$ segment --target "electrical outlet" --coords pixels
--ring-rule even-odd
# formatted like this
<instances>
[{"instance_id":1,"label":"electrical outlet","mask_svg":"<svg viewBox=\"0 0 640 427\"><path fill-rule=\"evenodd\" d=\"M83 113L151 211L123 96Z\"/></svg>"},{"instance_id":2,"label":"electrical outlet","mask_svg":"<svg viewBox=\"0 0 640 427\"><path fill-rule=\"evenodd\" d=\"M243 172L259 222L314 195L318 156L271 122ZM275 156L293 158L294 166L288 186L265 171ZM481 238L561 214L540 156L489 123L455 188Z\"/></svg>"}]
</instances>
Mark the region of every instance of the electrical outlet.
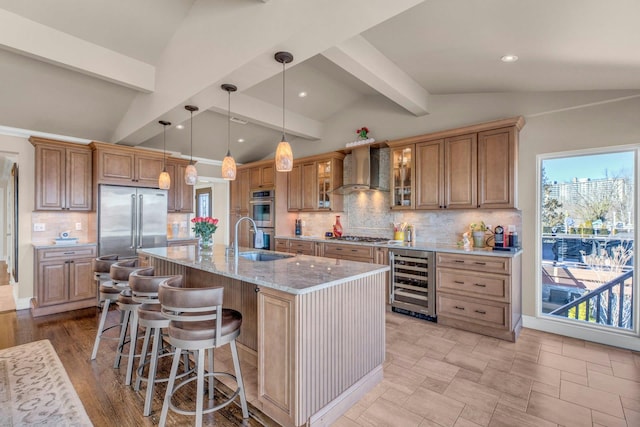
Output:
<instances>
[{"instance_id":1,"label":"electrical outlet","mask_svg":"<svg viewBox=\"0 0 640 427\"><path fill-rule=\"evenodd\" d=\"M34 223L33 226L33 231L45 231L45 224L43 223Z\"/></svg>"},{"instance_id":2,"label":"electrical outlet","mask_svg":"<svg viewBox=\"0 0 640 427\"><path fill-rule=\"evenodd\" d=\"M82 230L82 224L81 222L77 222L75 225L75 229L78 230Z\"/></svg>"}]
</instances>

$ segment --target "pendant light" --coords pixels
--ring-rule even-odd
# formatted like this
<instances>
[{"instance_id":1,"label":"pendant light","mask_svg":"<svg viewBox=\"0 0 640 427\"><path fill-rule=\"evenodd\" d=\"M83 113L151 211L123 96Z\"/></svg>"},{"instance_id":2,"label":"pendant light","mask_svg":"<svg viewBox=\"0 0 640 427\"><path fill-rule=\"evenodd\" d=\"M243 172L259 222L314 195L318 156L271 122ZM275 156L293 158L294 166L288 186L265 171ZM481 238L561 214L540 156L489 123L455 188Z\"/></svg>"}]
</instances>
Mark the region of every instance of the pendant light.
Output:
<instances>
[{"instance_id":1,"label":"pendant light","mask_svg":"<svg viewBox=\"0 0 640 427\"><path fill-rule=\"evenodd\" d=\"M228 131L228 150L225 158L222 163L222 178L226 180L236 180L236 163L230 152L230 126L231 120L230 114L231 96L231 92L235 92L238 88L234 85L230 84L224 84L220 87L224 90L228 92L228 115L227 119Z\"/></svg>"},{"instance_id":2,"label":"pendant light","mask_svg":"<svg viewBox=\"0 0 640 427\"><path fill-rule=\"evenodd\" d=\"M171 122L160 120L159 124L163 125L163 170L159 176L158 181L158 185L160 189L167 190L170 188L171 180L169 173L166 170L166 127L171 125Z\"/></svg>"},{"instance_id":3,"label":"pendant light","mask_svg":"<svg viewBox=\"0 0 640 427\"><path fill-rule=\"evenodd\" d=\"M191 122L190 140L191 138L190 147L190 161L189 165L185 168L185 183L188 185L195 185L198 178L197 171L193 163L193 156L192 158L193 150L193 112L200 109L196 106L190 105L186 105L184 108L191 113L191 117L190 124Z\"/></svg>"},{"instance_id":4,"label":"pendant light","mask_svg":"<svg viewBox=\"0 0 640 427\"><path fill-rule=\"evenodd\" d=\"M283 87L282 106L283 110L282 129L282 139L276 150L275 161L276 170L280 172L287 172L292 170L293 162L293 153L290 144L287 142L285 134L285 64L292 62L293 58L292 54L288 52L277 52L275 55L275 60L280 63L282 63L283 69L282 75L283 79Z\"/></svg>"}]
</instances>

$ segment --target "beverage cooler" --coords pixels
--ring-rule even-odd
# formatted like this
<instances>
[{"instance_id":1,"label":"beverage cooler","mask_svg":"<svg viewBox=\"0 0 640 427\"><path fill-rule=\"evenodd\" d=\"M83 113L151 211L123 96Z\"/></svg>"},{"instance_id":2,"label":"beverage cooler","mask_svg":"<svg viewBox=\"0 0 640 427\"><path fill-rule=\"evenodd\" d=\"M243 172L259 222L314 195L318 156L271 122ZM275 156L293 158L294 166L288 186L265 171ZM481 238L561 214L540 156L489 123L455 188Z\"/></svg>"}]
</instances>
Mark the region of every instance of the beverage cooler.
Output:
<instances>
[{"instance_id":1,"label":"beverage cooler","mask_svg":"<svg viewBox=\"0 0 640 427\"><path fill-rule=\"evenodd\" d=\"M391 269L390 303L393 311L435 321L436 317L435 278L435 252L405 249L390 249L389 258Z\"/></svg>"}]
</instances>

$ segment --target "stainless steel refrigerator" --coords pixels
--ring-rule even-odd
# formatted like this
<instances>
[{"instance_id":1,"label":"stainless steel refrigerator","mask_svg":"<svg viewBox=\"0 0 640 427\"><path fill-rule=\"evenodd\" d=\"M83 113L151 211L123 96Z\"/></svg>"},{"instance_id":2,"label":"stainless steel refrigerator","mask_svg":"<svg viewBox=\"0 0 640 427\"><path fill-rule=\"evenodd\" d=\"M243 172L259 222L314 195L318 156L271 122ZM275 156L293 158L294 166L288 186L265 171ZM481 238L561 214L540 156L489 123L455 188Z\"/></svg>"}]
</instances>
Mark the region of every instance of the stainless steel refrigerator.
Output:
<instances>
[{"instance_id":1,"label":"stainless steel refrigerator","mask_svg":"<svg viewBox=\"0 0 640 427\"><path fill-rule=\"evenodd\" d=\"M98 211L98 227L99 255L117 254L123 257L137 257L137 249L166 246L167 240L167 191L158 189L100 185Z\"/></svg>"}]
</instances>

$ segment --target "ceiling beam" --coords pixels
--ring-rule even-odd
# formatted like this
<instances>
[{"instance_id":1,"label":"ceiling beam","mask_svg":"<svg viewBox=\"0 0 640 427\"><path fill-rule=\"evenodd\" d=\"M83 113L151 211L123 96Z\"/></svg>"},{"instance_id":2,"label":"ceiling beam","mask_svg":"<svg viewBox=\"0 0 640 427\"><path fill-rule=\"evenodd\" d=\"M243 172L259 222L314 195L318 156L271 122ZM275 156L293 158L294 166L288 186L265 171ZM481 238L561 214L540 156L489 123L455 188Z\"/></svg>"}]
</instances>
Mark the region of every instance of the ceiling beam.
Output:
<instances>
[{"instance_id":1,"label":"ceiling beam","mask_svg":"<svg viewBox=\"0 0 640 427\"><path fill-rule=\"evenodd\" d=\"M157 65L155 93L138 94L112 136L111 141L137 145L159 132L155 122L177 113L186 102L198 105L202 111L213 107L216 103L207 94L219 92L221 83L235 83L241 90L259 83L281 72L282 68L272 57L276 51L285 50L294 54L294 64L301 62L424 1L420 0L396 0L392 2L385 0L326 0L322 2L311 0L257 2L252 4L244 2L211 2L207 0L197 0L165 49Z\"/></svg>"},{"instance_id":2,"label":"ceiling beam","mask_svg":"<svg viewBox=\"0 0 640 427\"><path fill-rule=\"evenodd\" d=\"M78 38L22 17L16 14L0 9L0 48L29 57L101 79L146 93L153 91L155 84L155 67L143 62Z\"/></svg>"},{"instance_id":3,"label":"ceiling beam","mask_svg":"<svg viewBox=\"0 0 640 427\"><path fill-rule=\"evenodd\" d=\"M391 61L363 37L358 35L323 52L322 55L340 67L413 114L419 116L428 114L428 101L429 93L419 84Z\"/></svg>"}]
</instances>

